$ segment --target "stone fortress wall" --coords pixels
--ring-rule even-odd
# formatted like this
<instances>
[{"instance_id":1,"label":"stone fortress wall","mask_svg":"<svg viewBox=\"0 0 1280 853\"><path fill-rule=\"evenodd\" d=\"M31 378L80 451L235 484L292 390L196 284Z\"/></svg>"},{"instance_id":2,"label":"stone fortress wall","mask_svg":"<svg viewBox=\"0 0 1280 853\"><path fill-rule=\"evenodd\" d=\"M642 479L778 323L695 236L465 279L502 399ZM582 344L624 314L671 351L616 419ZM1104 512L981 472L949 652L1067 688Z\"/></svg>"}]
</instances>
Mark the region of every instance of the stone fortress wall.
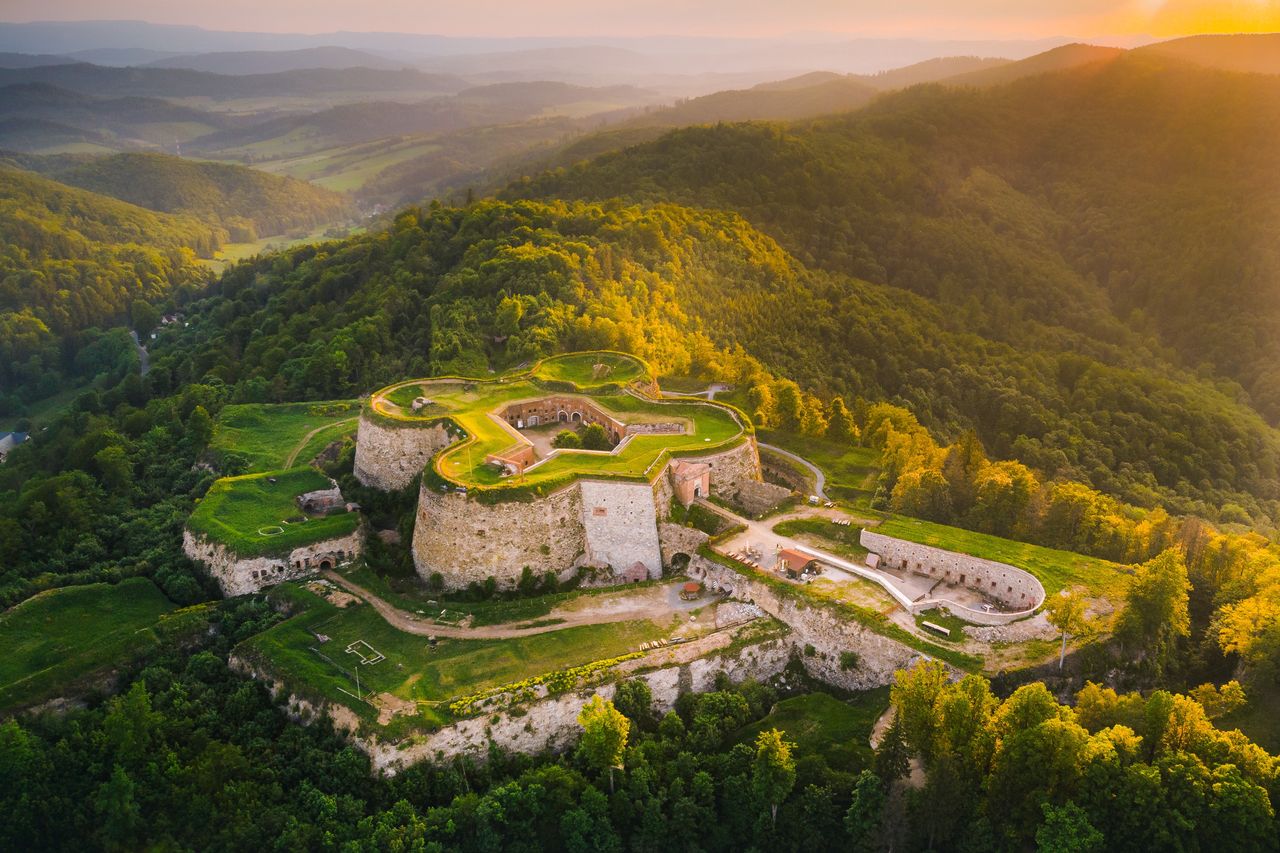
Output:
<instances>
[{"instance_id":1,"label":"stone fortress wall","mask_svg":"<svg viewBox=\"0 0 1280 853\"><path fill-rule=\"evenodd\" d=\"M358 529L347 536L295 548L288 555L245 558L237 555L219 543L214 542L184 529L183 551L191 559L204 565L218 583L224 595L228 597L252 593L280 582L310 576L321 570L349 563L359 555L362 549L363 530Z\"/></svg>"},{"instance_id":2,"label":"stone fortress wall","mask_svg":"<svg viewBox=\"0 0 1280 853\"><path fill-rule=\"evenodd\" d=\"M978 610L931 594L920 604L931 606L942 604L959 617L980 624L1005 624L1033 613L1044 602L1045 592L1039 580L1028 572L1006 564L895 538L864 529L860 536L860 542L870 553L868 563L871 567L914 573L966 588L998 603L1001 609L997 611Z\"/></svg>"},{"instance_id":3,"label":"stone fortress wall","mask_svg":"<svg viewBox=\"0 0 1280 853\"><path fill-rule=\"evenodd\" d=\"M511 501L489 505L458 491L441 492L421 486L412 547L416 570L425 579L437 572L443 577L446 589L457 589L493 577L501 587L512 587L519 579L525 566L538 575L550 572L565 578L580 566L610 567L617 575L639 562L644 565L650 578L661 577L665 557L659 534L660 523L668 517L673 488L670 472L675 460L669 460L652 483L582 478L552 494L530 501ZM710 466L712 494L737 495L760 472L754 442L748 441L732 449L686 460Z\"/></svg>"},{"instance_id":4,"label":"stone fortress wall","mask_svg":"<svg viewBox=\"0 0 1280 853\"><path fill-rule=\"evenodd\" d=\"M387 492L404 488L421 472L433 455L453 442L454 438L444 422L429 426L416 423L394 428L372 417L366 412L361 415L358 427L358 437L354 462L354 474L361 483Z\"/></svg>"}]
</instances>

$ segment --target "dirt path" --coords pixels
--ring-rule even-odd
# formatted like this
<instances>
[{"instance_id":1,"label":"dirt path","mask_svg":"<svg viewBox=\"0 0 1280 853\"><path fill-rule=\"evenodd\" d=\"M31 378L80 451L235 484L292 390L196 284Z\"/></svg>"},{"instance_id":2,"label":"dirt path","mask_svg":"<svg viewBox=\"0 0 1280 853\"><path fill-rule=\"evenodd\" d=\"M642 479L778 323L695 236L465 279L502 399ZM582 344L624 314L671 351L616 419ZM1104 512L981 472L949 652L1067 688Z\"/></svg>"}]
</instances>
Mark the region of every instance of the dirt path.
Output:
<instances>
[{"instance_id":1,"label":"dirt path","mask_svg":"<svg viewBox=\"0 0 1280 853\"><path fill-rule=\"evenodd\" d=\"M313 437L322 431L333 427L352 423L358 420L358 416L343 420L323 425L307 433L295 447L288 457L283 467L286 469L294 467L296 459Z\"/></svg>"},{"instance_id":2,"label":"dirt path","mask_svg":"<svg viewBox=\"0 0 1280 853\"><path fill-rule=\"evenodd\" d=\"M364 599L390 624L400 630L416 635L468 639L509 639L562 630L579 626L641 620L664 621L677 614L709 603L713 600L709 597L692 602L684 602L678 607L671 605L668 586L648 588L651 594L643 597L602 594L572 601L530 621L561 620L554 624L520 627L499 625L471 627L440 625L395 606L333 570L327 570L323 576Z\"/></svg>"}]
</instances>

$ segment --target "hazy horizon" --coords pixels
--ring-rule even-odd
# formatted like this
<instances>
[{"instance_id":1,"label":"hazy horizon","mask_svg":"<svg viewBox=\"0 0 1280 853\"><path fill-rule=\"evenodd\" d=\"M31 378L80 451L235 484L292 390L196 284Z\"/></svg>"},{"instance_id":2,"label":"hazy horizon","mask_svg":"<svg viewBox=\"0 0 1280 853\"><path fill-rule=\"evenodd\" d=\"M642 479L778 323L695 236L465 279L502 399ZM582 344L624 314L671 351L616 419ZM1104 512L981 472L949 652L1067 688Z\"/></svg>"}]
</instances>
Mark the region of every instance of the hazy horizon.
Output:
<instances>
[{"instance_id":1,"label":"hazy horizon","mask_svg":"<svg viewBox=\"0 0 1280 853\"><path fill-rule=\"evenodd\" d=\"M221 32L319 35L331 33L393 33L468 38L762 38L807 40L816 38L1033 39L1073 37L1105 40L1173 37L1206 33L1280 31L1280 0L1238 0L1226 3L1197 0L1052 0L1032 6L1013 0L980 0L958 9L948 0L912 0L891 4L861 0L796 0L787 4L760 2L745 5L733 0L709 0L692 9L677 0L655 0L643 5L612 0L563 0L534 6L494 0L477 0L464 6L428 5L406 0L374 0L357 6L340 0L281 0L267 4L250 0L225 0L215 6L147 0L120 0L104 3L93 0L12 0L0 7L0 22L16 24L145 22L150 24L188 26Z\"/></svg>"}]
</instances>

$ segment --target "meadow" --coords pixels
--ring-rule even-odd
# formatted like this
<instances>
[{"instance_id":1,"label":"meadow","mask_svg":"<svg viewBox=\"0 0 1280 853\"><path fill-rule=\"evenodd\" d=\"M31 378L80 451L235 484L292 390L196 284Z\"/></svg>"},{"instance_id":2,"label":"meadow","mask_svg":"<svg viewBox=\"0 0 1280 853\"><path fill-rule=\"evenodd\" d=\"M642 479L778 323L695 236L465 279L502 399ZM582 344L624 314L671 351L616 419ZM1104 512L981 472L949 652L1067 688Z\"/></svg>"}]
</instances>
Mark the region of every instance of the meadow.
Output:
<instances>
[{"instance_id":1,"label":"meadow","mask_svg":"<svg viewBox=\"0 0 1280 853\"><path fill-rule=\"evenodd\" d=\"M50 590L27 600L0 615L0 709L21 706L52 697L75 680L152 648L158 639L153 626L175 607L149 579L132 577L114 585L103 583Z\"/></svg>"},{"instance_id":2,"label":"meadow","mask_svg":"<svg viewBox=\"0 0 1280 853\"><path fill-rule=\"evenodd\" d=\"M242 643L240 653L259 660L301 696L313 695L348 706L369 723L377 716L371 704L355 700L357 667L362 695L388 693L398 699L418 702L420 714L396 722L404 728L434 727L451 719L447 701L489 688L636 651L643 642L669 636L676 623L660 624L646 620L583 626L512 639L476 640L440 639L432 649L426 637L405 633L388 624L373 608L363 603L341 609L299 585L286 583L275 591L303 612ZM364 666L346 647L362 640L387 658L379 663ZM321 643L317 635L329 638Z\"/></svg>"},{"instance_id":3,"label":"meadow","mask_svg":"<svg viewBox=\"0 0 1280 853\"><path fill-rule=\"evenodd\" d=\"M869 739L875 723L889 706L889 687L884 687L855 694L844 701L825 693L811 693L785 699L777 703L766 717L741 729L736 738L738 743L752 744L759 732L775 728L781 730L787 739L796 745L795 756L799 759L809 756L822 756L833 769L857 772L869 765L872 755Z\"/></svg>"},{"instance_id":4,"label":"meadow","mask_svg":"<svg viewBox=\"0 0 1280 853\"><path fill-rule=\"evenodd\" d=\"M826 476L826 492L830 498L849 501L860 509L868 509L880 471L878 455L874 449L843 444L781 431L762 431L758 432L760 441L780 447L803 457L820 468Z\"/></svg>"},{"instance_id":5,"label":"meadow","mask_svg":"<svg viewBox=\"0 0 1280 853\"><path fill-rule=\"evenodd\" d=\"M295 459L305 464L330 442L355 431L359 414L359 403L355 401L331 401L327 402L272 404L239 404L224 406L217 418L210 449L225 461L238 460L244 463L243 474L290 468Z\"/></svg>"},{"instance_id":6,"label":"meadow","mask_svg":"<svg viewBox=\"0 0 1280 853\"><path fill-rule=\"evenodd\" d=\"M356 529L360 521L358 512L344 512L323 517L306 518L295 502L296 497L307 492L331 487L329 479L314 469L301 467L294 469L223 478L216 481L191 515L187 525L191 530L227 547L240 556L280 555L300 546L348 535Z\"/></svg>"}]
</instances>

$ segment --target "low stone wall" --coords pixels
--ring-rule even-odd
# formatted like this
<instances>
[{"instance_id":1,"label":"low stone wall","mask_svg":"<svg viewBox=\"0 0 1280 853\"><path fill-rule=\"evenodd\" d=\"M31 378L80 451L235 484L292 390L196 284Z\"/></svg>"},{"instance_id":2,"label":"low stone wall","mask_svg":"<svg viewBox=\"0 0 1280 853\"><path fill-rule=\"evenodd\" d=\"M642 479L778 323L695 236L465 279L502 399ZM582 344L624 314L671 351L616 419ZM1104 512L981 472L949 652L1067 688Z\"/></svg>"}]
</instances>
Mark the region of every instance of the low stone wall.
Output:
<instances>
[{"instance_id":1,"label":"low stone wall","mask_svg":"<svg viewBox=\"0 0 1280 853\"><path fill-rule=\"evenodd\" d=\"M963 619L987 625L1005 624L1033 613L1044 602L1045 592L1039 580L1028 572L1007 564L904 540L863 529L859 541L868 551L880 557L879 566L906 572L912 572L961 586L998 602L1004 610L990 612L964 606L941 597L927 599L924 603L941 604Z\"/></svg>"},{"instance_id":2,"label":"low stone wall","mask_svg":"<svg viewBox=\"0 0 1280 853\"><path fill-rule=\"evenodd\" d=\"M403 489L420 473L435 453L453 443L454 439L443 422L430 426L419 424L407 424L402 427L393 427L372 419L367 413L360 416L353 473L362 484L386 491Z\"/></svg>"},{"instance_id":3,"label":"low stone wall","mask_svg":"<svg viewBox=\"0 0 1280 853\"><path fill-rule=\"evenodd\" d=\"M362 550L363 530L359 528L348 536L319 542L293 549L287 556L242 558L220 544L184 529L183 551L191 559L202 564L217 582L224 595L229 597L257 592L282 581L297 579L311 575L322 569L326 561L331 568L347 563L356 558Z\"/></svg>"},{"instance_id":4,"label":"low stone wall","mask_svg":"<svg viewBox=\"0 0 1280 853\"><path fill-rule=\"evenodd\" d=\"M818 603L782 595L770 585L724 567L698 555L690 564L689 575L702 581L709 590L726 592L737 599L754 603L767 613L790 627L792 643L802 652L806 644L813 647L814 655L800 655L806 669L813 677L836 686L851 690L863 690L890 684L897 670L906 668L924 656L921 652L875 632ZM841 652L855 652L858 656L858 666L848 670L840 668Z\"/></svg>"}]
</instances>

